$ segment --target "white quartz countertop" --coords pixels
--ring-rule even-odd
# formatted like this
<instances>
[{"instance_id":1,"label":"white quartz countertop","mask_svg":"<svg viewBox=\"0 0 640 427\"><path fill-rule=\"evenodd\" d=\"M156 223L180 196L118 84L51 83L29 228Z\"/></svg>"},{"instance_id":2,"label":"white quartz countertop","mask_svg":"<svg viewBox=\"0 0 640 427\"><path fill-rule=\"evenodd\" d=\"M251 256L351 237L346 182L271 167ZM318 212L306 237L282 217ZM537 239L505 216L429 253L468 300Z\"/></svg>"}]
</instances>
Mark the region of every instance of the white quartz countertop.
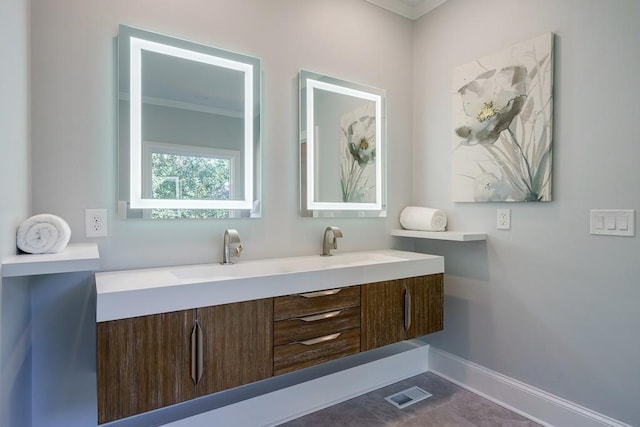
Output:
<instances>
[{"instance_id":1,"label":"white quartz countertop","mask_svg":"<svg viewBox=\"0 0 640 427\"><path fill-rule=\"evenodd\" d=\"M209 264L104 272L96 273L97 305L96 321L100 322L152 314L280 296L360 284L440 273L444 273L444 258L440 256L393 250L381 250L361 252L335 253L330 257L323 257L319 255L257 260L238 260L234 265Z\"/></svg>"}]
</instances>

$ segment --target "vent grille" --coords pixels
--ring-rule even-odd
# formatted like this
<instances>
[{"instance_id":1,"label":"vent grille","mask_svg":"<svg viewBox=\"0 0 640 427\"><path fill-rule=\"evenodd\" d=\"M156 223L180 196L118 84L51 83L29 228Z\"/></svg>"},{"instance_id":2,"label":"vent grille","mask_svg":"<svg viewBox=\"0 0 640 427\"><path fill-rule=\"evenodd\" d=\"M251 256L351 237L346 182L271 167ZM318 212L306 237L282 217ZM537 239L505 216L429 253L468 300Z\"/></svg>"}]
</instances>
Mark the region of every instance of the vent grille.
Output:
<instances>
[{"instance_id":1,"label":"vent grille","mask_svg":"<svg viewBox=\"0 0 640 427\"><path fill-rule=\"evenodd\" d=\"M406 408L406 407L425 399L432 396L432 395L419 387L415 386L400 392L399 392L384 398L387 401L397 408L402 409Z\"/></svg>"}]
</instances>

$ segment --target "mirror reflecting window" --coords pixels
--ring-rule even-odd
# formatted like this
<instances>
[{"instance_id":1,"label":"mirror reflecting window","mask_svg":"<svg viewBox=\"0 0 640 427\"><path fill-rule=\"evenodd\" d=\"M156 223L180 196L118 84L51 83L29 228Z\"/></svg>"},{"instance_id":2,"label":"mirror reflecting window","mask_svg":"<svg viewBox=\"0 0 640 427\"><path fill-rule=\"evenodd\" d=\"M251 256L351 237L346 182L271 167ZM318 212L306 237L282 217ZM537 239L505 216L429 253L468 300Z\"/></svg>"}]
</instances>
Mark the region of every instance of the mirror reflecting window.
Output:
<instances>
[{"instance_id":1,"label":"mirror reflecting window","mask_svg":"<svg viewBox=\"0 0 640 427\"><path fill-rule=\"evenodd\" d=\"M119 67L119 215L128 218L219 218L260 216L260 178L261 72L260 59L122 25L118 37Z\"/></svg>"},{"instance_id":2,"label":"mirror reflecting window","mask_svg":"<svg viewBox=\"0 0 640 427\"><path fill-rule=\"evenodd\" d=\"M386 179L385 170L386 144L385 91L308 71L302 69L299 74L300 96L300 170L301 192L301 215L319 217L386 217Z\"/></svg>"}]
</instances>

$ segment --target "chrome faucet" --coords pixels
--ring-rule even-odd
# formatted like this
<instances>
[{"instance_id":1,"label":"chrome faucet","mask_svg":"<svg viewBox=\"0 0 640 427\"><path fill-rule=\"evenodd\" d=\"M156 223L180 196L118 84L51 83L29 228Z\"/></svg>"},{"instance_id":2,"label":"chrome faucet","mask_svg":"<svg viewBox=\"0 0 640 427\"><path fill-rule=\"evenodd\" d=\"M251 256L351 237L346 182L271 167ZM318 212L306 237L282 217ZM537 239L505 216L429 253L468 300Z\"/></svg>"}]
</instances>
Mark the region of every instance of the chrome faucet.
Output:
<instances>
[{"instance_id":1,"label":"chrome faucet","mask_svg":"<svg viewBox=\"0 0 640 427\"><path fill-rule=\"evenodd\" d=\"M223 260L221 264L225 265L232 264L231 257L239 257L243 249L240 239L239 233L234 229L227 229L224 234L223 256Z\"/></svg>"},{"instance_id":2,"label":"chrome faucet","mask_svg":"<svg viewBox=\"0 0 640 427\"><path fill-rule=\"evenodd\" d=\"M322 256L331 256L331 249L337 249L337 238L343 237L342 231L337 227L330 226L325 229L323 239L323 247Z\"/></svg>"}]
</instances>

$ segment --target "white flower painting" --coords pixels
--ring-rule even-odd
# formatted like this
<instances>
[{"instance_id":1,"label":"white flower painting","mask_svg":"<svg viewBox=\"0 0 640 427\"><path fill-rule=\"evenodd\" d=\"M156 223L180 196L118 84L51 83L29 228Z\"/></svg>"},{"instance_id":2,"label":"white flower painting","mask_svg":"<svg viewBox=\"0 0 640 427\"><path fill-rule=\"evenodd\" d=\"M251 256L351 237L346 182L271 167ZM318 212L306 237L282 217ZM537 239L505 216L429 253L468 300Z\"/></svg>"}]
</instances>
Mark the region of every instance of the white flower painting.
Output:
<instances>
[{"instance_id":1,"label":"white flower painting","mask_svg":"<svg viewBox=\"0 0 640 427\"><path fill-rule=\"evenodd\" d=\"M376 133L375 102L367 102L359 108L343 115L340 120L341 136L341 158L340 181L342 201L350 203L375 203L375 187Z\"/></svg>"},{"instance_id":2,"label":"white flower painting","mask_svg":"<svg viewBox=\"0 0 640 427\"><path fill-rule=\"evenodd\" d=\"M553 48L553 33L549 33L456 68L453 77L454 94L453 99L453 200L459 202L538 202L551 200Z\"/></svg>"}]
</instances>

